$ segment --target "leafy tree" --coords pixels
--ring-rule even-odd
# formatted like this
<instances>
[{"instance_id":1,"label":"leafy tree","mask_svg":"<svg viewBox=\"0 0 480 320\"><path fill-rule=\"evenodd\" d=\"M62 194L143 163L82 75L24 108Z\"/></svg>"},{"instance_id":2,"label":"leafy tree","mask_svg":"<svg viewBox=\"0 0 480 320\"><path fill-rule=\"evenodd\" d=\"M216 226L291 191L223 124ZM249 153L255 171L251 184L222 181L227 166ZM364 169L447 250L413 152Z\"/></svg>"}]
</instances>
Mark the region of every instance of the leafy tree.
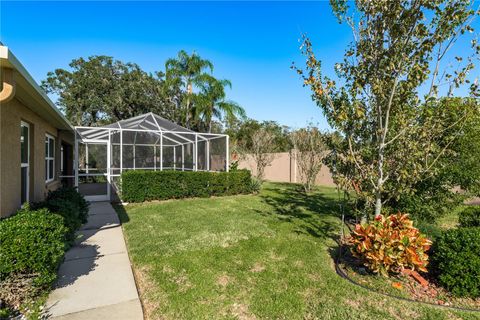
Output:
<instances>
[{"instance_id":1,"label":"leafy tree","mask_svg":"<svg viewBox=\"0 0 480 320\"><path fill-rule=\"evenodd\" d=\"M46 92L58 95L57 103L70 121L75 125L91 126L123 119L151 111L159 114L168 119L172 118L175 106L163 89L164 79L158 75L154 76L143 71L138 65L131 63L124 63L107 56L91 56L86 60L82 58L72 60L69 65L72 70L57 69L53 72L48 72L46 80L42 81L42 86Z\"/></svg>"},{"instance_id":2,"label":"leafy tree","mask_svg":"<svg viewBox=\"0 0 480 320\"><path fill-rule=\"evenodd\" d=\"M439 158L437 168L438 174L428 176L413 185L411 193L402 195L399 199L392 199L385 203L389 208L411 213L417 218L430 221L441 215L453 210L467 198L480 195L480 113L472 114L465 121L465 125L456 132L457 137L443 155ZM479 107L480 101L474 99L446 98L438 102L442 108L453 110L449 123L455 123L462 114L461 110ZM447 129L446 135L452 135ZM445 140L441 137L436 137L440 140Z\"/></svg>"},{"instance_id":3,"label":"leafy tree","mask_svg":"<svg viewBox=\"0 0 480 320\"><path fill-rule=\"evenodd\" d=\"M246 116L245 110L238 103L226 99L225 87L231 87L231 82L228 80L219 80L209 75L203 75L197 79L197 85L199 88L199 92L196 96L194 107L197 126L200 130L202 124L207 128L201 128L208 132L212 132L212 127L213 117L221 120L224 116L228 119L234 119L238 117L243 120Z\"/></svg>"},{"instance_id":4,"label":"leafy tree","mask_svg":"<svg viewBox=\"0 0 480 320\"><path fill-rule=\"evenodd\" d=\"M442 175L445 176L445 180L449 181L451 186L459 186L463 190L468 192L468 196L480 196L480 113L472 113L466 120L464 127L459 133L458 139L453 143L451 155L442 159L443 164L442 169ZM442 102L449 104L457 105L458 108L480 108L480 99L465 99L455 98L453 99L447 99Z\"/></svg>"},{"instance_id":5,"label":"leafy tree","mask_svg":"<svg viewBox=\"0 0 480 320\"><path fill-rule=\"evenodd\" d=\"M68 118L73 124L89 126L113 122L149 112L153 112L180 125L198 130L212 132L214 119L221 122L224 118L229 121L233 121L236 117L245 118L245 111L236 103L226 98L225 87L231 87L231 82L227 80L218 80L205 71L213 71L213 64L194 53L190 55L183 50L178 53L177 58L166 60L166 72L158 71L151 74L145 72L137 65L133 63L125 63L106 56L91 56L86 60L82 58L74 59L69 65L71 70L59 69L48 73L47 78L41 83L47 93L52 93L58 96L57 103Z\"/></svg>"},{"instance_id":6,"label":"leafy tree","mask_svg":"<svg viewBox=\"0 0 480 320\"><path fill-rule=\"evenodd\" d=\"M316 127L312 125L309 125L305 128L299 129L291 133L290 137L294 150L294 154L299 170L300 177L304 187L305 192L310 192L321 169L325 157L328 153L328 151L325 139L325 135Z\"/></svg>"},{"instance_id":7,"label":"leafy tree","mask_svg":"<svg viewBox=\"0 0 480 320\"><path fill-rule=\"evenodd\" d=\"M273 137L272 148L273 152L289 152L292 148L290 139L289 138L289 128L281 125L274 121L265 121L261 122L252 119L248 119L244 121L237 119L227 119L227 127L225 131L230 137L230 141L233 152L248 153L252 151L252 137L254 133L262 128L272 133Z\"/></svg>"},{"instance_id":8,"label":"leafy tree","mask_svg":"<svg viewBox=\"0 0 480 320\"><path fill-rule=\"evenodd\" d=\"M459 86L469 86L471 96L480 96L478 81L471 83L469 75L474 68L474 58L479 55L480 48L475 39L471 41L473 52L462 57L455 57L455 69L451 68L447 60L452 58L449 52L453 45L462 40L472 31L471 21L478 12L473 11L468 0L442 0L356 1L354 9L344 0L331 0L332 8L340 23L345 22L352 28L354 39L346 51L344 60L335 67L339 83L323 75L321 61L316 59L311 41L305 36L301 50L307 59L305 70L295 68L302 78L305 86L311 87L313 99L323 111L331 127L338 131L344 139L336 151L339 167L337 180L344 189L356 190L368 209L374 207L375 216L381 213L383 204L391 199L399 199L402 194L411 194L416 184L440 172L442 157L450 152L453 143L463 128L468 117L479 112L476 108L451 109L439 103L438 96L444 94L451 97ZM452 112L457 114L457 121L451 122Z\"/></svg>"},{"instance_id":9,"label":"leafy tree","mask_svg":"<svg viewBox=\"0 0 480 320\"><path fill-rule=\"evenodd\" d=\"M180 50L175 58L168 59L165 64L167 82L174 85L174 87L180 87L185 92L179 100L182 111L183 118L182 124L188 128L190 128L192 120L194 117L192 104L195 99L195 94L193 88L196 85L203 83L203 79L209 75L205 71L213 72L213 64L209 60L203 59L196 53L188 54L185 50Z\"/></svg>"},{"instance_id":10,"label":"leafy tree","mask_svg":"<svg viewBox=\"0 0 480 320\"><path fill-rule=\"evenodd\" d=\"M251 119L243 121L235 119L227 122L227 128L225 131L230 137L230 147L233 154L245 159L253 159L256 164L256 178L261 181L263 178L265 168L270 165L274 158L274 153L291 151L291 143L289 137L289 131L288 127L283 127L273 121L265 121L261 122Z\"/></svg>"}]
</instances>

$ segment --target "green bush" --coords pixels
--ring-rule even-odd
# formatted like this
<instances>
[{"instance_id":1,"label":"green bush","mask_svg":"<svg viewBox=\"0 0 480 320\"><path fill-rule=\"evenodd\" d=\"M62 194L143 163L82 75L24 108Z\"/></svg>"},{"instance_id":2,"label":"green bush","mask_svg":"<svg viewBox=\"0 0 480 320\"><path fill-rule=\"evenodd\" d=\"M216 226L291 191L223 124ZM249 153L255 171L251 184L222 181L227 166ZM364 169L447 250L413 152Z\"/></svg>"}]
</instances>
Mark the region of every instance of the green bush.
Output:
<instances>
[{"instance_id":1,"label":"green bush","mask_svg":"<svg viewBox=\"0 0 480 320\"><path fill-rule=\"evenodd\" d=\"M431 223L451 212L464 202L465 196L459 193L453 192L450 187L441 186L436 180L426 179L415 186L415 193L402 193L399 199L392 198L387 202L385 206L390 212L394 212L398 211L408 213L416 221L424 221L427 223Z\"/></svg>"},{"instance_id":2,"label":"green bush","mask_svg":"<svg viewBox=\"0 0 480 320\"><path fill-rule=\"evenodd\" d=\"M130 202L140 202L154 200L158 200L193 197L203 197L229 195L251 193L251 175L249 170L238 170L230 172L194 172L172 171L148 171L136 170L123 172L121 179L122 183L122 200Z\"/></svg>"},{"instance_id":3,"label":"green bush","mask_svg":"<svg viewBox=\"0 0 480 320\"><path fill-rule=\"evenodd\" d=\"M54 191L51 191L43 202L32 204L32 209L46 208L51 212L57 213L63 217L65 225L68 229L67 238L69 242L73 241L75 236L75 232L83 223L87 222L88 212L88 203L81 194L77 192L75 188L66 187L62 187Z\"/></svg>"},{"instance_id":4,"label":"green bush","mask_svg":"<svg viewBox=\"0 0 480 320\"><path fill-rule=\"evenodd\" d=\"M262 183L262 181L258 179L254 178L251 179L251 184L250 189L251 187L251 192L255 193L259 193L261 189Z\"/></svg>"},{"instance_id":5,"label":"green bush","mask_svg":"<svg viewBox=\"0 0 480 320\"><path fill-rule=\"evenodd\" d=\"M64 187L49 193L44 201L20 210L14 215L0 221L0 300L8 309L15 310L24 302L29 300L49 288L50 284L56 279L56 271L63 258L65 251L73 241L76 229L83 223L87 221L88 211L88 204L83 197L75 189Z\"/></svg>"},{"instance_id":6,"label":"green bush","mask_svg":"<svg viewBox=\"0 0 480 320\"><path fill-rule=\"evenodd\" d=\"M471 206L473 207L468 207L462 211L459 215L459 219L460 227L480 227L480 207L475 207Z\"/></svg>"},{"instance_id":7,"label":"green bush","mask_svg":"<svg viewBox=\"0 0 480 320\"><path fill-rule=\"evenodd\" d=\"M87 201L85 200L84 196L79 193L76 188L68 187L62 187L53 191L49 192L48 197L47 195L46 201L49 201L57 199L61 199L70 201L78 210L78 214L77 216L81 223L86 223L88 217L89 205Z\"/></svg>"},{"instance_id":8,"label":"green bush","mask_svg":"<svg viewBox=\"0 0 480 320\"><path fill-rule=\"evenodd\" d=\"M437 268L439 283L456 296L469 297L480 297L480 228L463 228L447 230L438 238L434 247L433 264Z\"/></svg>"},{"instance_id":9,"label":"green bush","mask_svg":"<svg viewBox=\"0 0 480 320\"><path fill-rule=\"evenodd\" d=\"M44 286L49 285L56 279L56 271L63 258L67 231L62 217L56 214L49 212L48 209L31 210L30 208L26 208L19 211L14 215L0 221L0 281L5 280L10 274L33 274L37 275L34 281L35 286Z\"/></svg>"}]
</instances>

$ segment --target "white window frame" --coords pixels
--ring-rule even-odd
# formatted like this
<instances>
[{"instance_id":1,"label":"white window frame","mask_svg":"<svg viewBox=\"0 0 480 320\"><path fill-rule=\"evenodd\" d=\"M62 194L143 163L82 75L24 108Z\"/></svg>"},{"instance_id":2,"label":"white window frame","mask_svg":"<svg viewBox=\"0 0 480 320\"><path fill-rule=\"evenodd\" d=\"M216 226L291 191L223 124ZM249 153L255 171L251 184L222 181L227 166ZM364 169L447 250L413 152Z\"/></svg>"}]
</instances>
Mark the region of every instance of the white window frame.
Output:
<instances>
[{"instance_id":1,"label":"white window frame","mask_svg":"<svg viewBox=\"0 0 480 320\"><path fill-rule=\"evenodd\" d=\"M26 150L27 154L27 162L25 163L20 160L21 164L21 168L27 168L26 187L26 192L25 203L28 203L29 201L30 180L30 131L30 127L29 123L22 121L21 120L21 124L20 128L25 127L27 128L28 141ZM23 204L24 203L20 204L23 205Z\"/></svg>"},{"instance_id":2,"label":"white window frame","mask_svg":"<svg viewBox=\"0 0 480 320\"><path fill-rule=\"evenodd\" d=\"M46 179L45 182L47 183L51 182L55 180L55 137L49 134L46 134L46 140L48 140L48 147L46 148L46 152L49 152L50 148L50 144L53 143L53 155L48 154L46 153L45 156L45 161L53 161L53 168L52 178L48 178L50 177L50 167L48 162L45 169L46 170L45 175ZM47 141L44 142L47 144Z\"/></svg>"},{"instance_id":3,"label":"white window frame","mask_svg":"<svg viewBox=\"0 0 480 320\"><path fill-rule=\"evenodd\" d=\"M64 148L62 143L60 146L60 171L63 176L64 173Z\"/></svg>"}]
</instances>

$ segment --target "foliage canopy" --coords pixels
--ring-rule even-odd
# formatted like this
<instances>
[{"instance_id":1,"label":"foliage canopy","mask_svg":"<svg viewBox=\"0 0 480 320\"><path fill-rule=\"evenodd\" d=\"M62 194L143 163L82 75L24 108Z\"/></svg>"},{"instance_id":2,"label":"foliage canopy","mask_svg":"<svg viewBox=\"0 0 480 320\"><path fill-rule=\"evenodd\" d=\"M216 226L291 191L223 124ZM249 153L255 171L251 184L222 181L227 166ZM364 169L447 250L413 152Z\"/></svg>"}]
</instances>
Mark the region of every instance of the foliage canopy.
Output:
<instances>
[{"instance_id":1,"label":"foliage canopy","mask_svg":"<svg viewBox=\"0 0 480 320\"><path fill-rule=\"evenodd\" d=\"M478 104L453 105L445 103L441 96L453 97L455 89L461 86L468 87L472 98L477 99L480 95L478 80L472 82L470 75L475 66L474 62L480 51L480 47L474 37L471 41L472 50L462 56L452 57L449 50L458 42L468 40L473 30L470 23L478 13L467 0L419 1L356 1L354 7L345 1L331 0L332 8L340 23L346 22L352 29L354 40L346 50L343 61L335 65L338 81L329 78L324 75L321 61L316 58L311 41L305 35L301 49L306 58L306 70L294 68L312 92L312 98L322 110L330 126L339 132L342 139L336 147L338 169L336 179L345 190L355 190L365 204L367 214L373 207L376 215L381 214L383 204L404 194L411 194L419 182L438 174L442 157L452 151L452 145L462 131L468 118L479 113ZM448 60L455 60L455 67L449 67Z\"/></svg>"},{"instance_id":2,"label":"foliage canopy","mask_svg":"<svg viewBox=\"0 0 480 320\"><path fill-rule=\"evenodd\" d=\"M245 110L233 101L227 99L225 88L231 87L231 82L227 80L220 80L213 77L213 63L195 53L189 54L182 49L175 58L168 59L165 64L165 72L161 71L150 73L145 72L136 63L125 63L108 56L92 56L87 59L81 58L75 59L69 64L70 70L58 69L48 73L42 85L45 91L58 96L57 103L70 121L75 125L91 126L114 122L145 113L152 112L185 127L201 131L211 131L215 120L220 121L245 117Z\"/></svg>"}]
</instances>

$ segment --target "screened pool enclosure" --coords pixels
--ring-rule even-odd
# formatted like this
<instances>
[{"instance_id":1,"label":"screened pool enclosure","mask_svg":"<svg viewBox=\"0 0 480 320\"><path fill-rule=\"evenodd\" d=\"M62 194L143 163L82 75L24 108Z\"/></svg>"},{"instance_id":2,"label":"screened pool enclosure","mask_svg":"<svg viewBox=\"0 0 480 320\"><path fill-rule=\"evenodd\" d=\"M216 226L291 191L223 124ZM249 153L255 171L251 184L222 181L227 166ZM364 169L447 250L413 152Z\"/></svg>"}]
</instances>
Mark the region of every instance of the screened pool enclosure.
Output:
<instances>
[{"instance_id":1,"label":"screened pool enclosure","mask_svg":"<svg viewBox=\"0 0 480 320\"><path fill-rule=\"evenodd\" d=\"M158 171L167 170L192 171L228 171L229 155L229 142L228 135L208 133L198 133L180 126L152 113L149 113L101 127L76 127L75 144L75 184L89 201L98 201L109 200L118 192L121 173L127 170L154 170Z\"/></svg>"}]
</instances>

